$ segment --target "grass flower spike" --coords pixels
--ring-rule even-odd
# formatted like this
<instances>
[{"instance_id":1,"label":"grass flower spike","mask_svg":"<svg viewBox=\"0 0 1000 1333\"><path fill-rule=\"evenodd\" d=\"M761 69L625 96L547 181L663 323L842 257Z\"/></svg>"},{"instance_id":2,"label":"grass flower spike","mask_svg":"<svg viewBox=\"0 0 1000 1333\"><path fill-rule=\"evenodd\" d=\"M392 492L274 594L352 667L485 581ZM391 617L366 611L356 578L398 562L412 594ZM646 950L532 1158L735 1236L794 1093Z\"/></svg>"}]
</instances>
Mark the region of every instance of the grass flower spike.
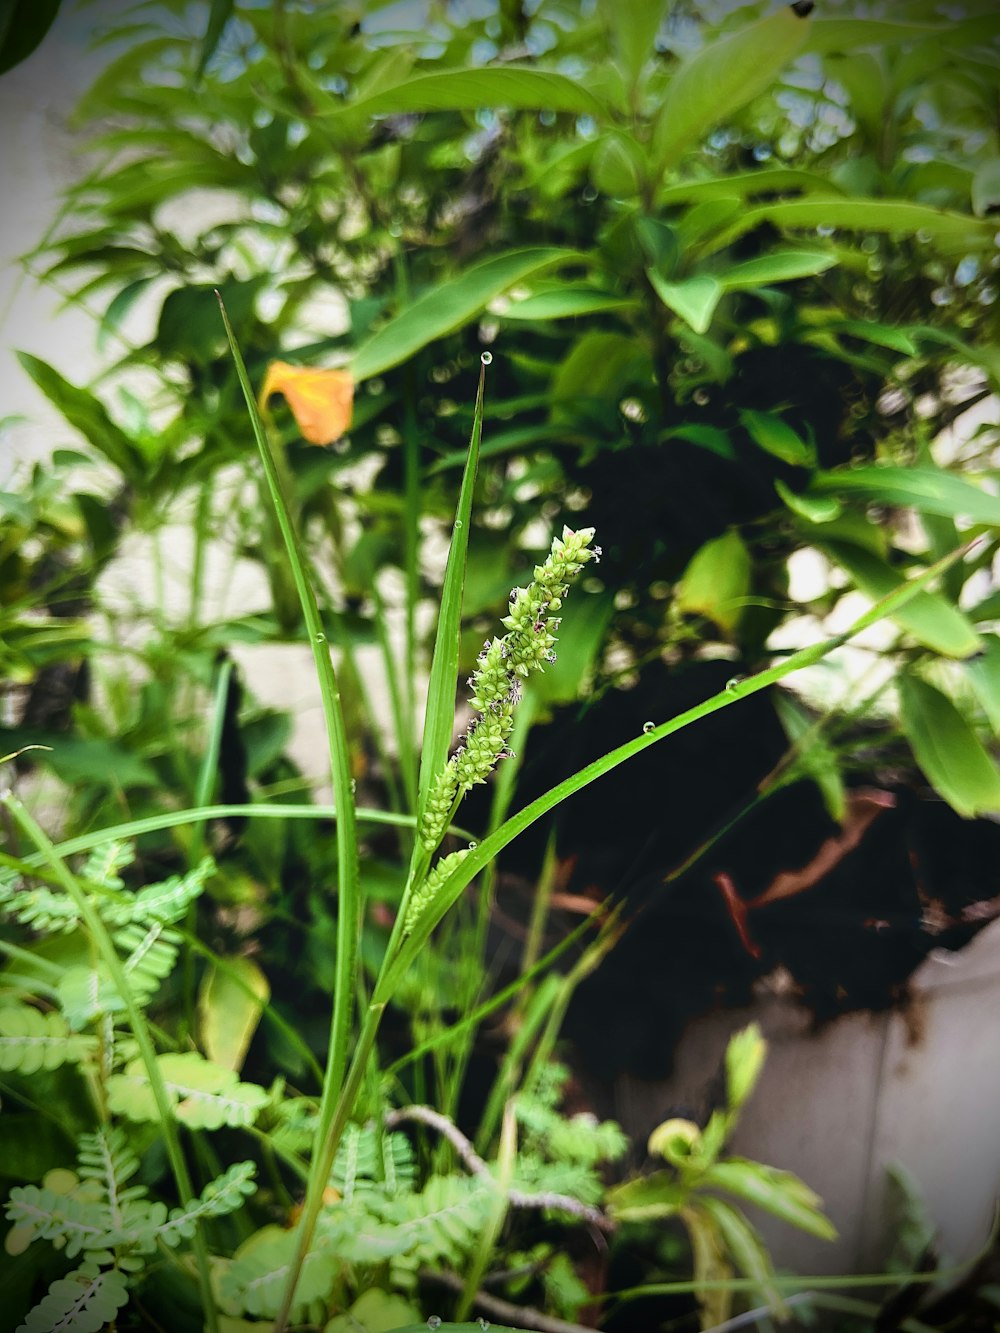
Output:
<instances>
[{"instance_id":1,"label":"grass flower spike","mask_svg":"<svg viewBox=\"0 0 1000 1333\"><path fill-rule=\"evenodd\" d=\"M512 590L508 614L502 621L508 632L487 642L479 656L477 669L469 681L472 705L478 715L469 727L463 742L432 785L419 833L426 851L435 851L461 798L474 784L484 782L499 760L510 755L506 745L514 726L514 714L520 695L521 681L555 659L555 633L560 619L551 613L560 610L570 584L587 562L600 558L600 548L592 545L594 528L566 529L553 542L547 559L535 568L530 586Z\"/></svg>"}]
</instances>

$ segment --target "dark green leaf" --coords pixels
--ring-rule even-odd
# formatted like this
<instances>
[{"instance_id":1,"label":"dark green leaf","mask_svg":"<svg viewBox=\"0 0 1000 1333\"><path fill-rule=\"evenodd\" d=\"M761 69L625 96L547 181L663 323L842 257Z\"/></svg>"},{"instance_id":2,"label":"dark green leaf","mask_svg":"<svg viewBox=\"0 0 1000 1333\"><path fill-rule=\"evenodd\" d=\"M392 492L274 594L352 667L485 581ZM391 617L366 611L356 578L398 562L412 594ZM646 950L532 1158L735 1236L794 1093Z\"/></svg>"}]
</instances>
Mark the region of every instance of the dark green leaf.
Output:
<instances>
[{"instance_id":1,"label":"dark green leaf","mask_svg":"<svg viewBox=\"0 0 1000 1333\"><path fill-rule=\"evenodd\" d=\"M234 0L211 0L211 4L205 34L201 46L196 71L195 82L200 81L207 65L217 47L225 27L234 10Z\"/></svg>"},{"instance_id":2,"label":"dark green leaf","mask_svg":"<svg viewBox=\"0 0 1000 1333\"><path fill-rule=\"evenodd\" d=\"M740 411L740 420L756 444L766 452L792 466L810 466L815 462L814 449L790 426L775 413L745 409Z\"/></svg>"},{"instance_id":3,"label":"dark green leaf","mask_svg":"<svg viewBox=\"0 0 1000 1333\"><path fill-rule=\"evenodd\" d=\"M23 61L37 49L52 25L59 11L61 0L6 0L0 8L0 75Z\"/></svg>"}]
</instances>

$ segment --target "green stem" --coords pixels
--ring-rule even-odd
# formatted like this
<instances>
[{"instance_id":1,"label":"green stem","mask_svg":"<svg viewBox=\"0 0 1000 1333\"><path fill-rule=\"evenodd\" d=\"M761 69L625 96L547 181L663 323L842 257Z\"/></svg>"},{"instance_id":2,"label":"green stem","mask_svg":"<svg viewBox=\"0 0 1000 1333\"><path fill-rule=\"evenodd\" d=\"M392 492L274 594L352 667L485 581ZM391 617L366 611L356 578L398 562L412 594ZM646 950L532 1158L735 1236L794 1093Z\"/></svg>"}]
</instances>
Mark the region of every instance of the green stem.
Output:
<instances>
[{"instance_id":1,"label":"green stem","mask_svg":"<svg viewBox=\"0 0 1000 1333\"><path fill-rule=\"evenodd\" d=\"M155 1048L143 1014L131 989L118 952L103 921L46 835L17 797L7 794L0 799L28 837L45 857L65 890L76 906L101 959L107 969L122 1002L140 1053L160 1120L165 1150L173 1173L182 1207L193 1205L195 1196L181 1145L174 1113L158 1063ZM201 1224L197 1222L192 1241L208 1333L219 1333L218 1315L212 1288L208 1252Z\"/></svg>"}]
</instances>

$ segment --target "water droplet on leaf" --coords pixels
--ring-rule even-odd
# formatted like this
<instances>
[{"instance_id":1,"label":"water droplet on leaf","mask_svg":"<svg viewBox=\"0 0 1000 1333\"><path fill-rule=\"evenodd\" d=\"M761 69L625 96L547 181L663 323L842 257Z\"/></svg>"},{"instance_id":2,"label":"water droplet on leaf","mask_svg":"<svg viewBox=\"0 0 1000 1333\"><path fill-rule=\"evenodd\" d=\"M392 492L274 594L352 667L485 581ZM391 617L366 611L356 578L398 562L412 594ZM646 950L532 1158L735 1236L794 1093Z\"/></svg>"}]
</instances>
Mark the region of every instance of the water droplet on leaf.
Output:
<instances>
[{"instance_id":1,"label":"water droplet on leaf","mask_svg":"<svg viewBox=\"0 0 1000 1333\"><path fill-rule=\"evenodd\" d=\"M426 1320L428 1328L432 1329L436 1329L440 1328L442 1321L440 1316L432 1315Z\"/></svg>"},{"instance_id":2,"label":"water droplet on leaf","mask_svg":"<svg viewBox=\"0 0 1000 1333\"><path fill-rule=\"evenodd\" d=\"M488 366L492 363L493 357L491 352L487 351L483 351L481 354L481 362L483 366Z\"/></svg>"},{"instance_id":3,"label":"water droplet on leaf","mask_svg":"<svg viewBox=\"0 0 1000 1333\"><path fill-rule=\"evenodd\" d=\"M471 851L475 850L478 847L478 843L475 841L470 841L467 848Z\"/></svg>"},{"instance_id":4,"label":"water droplet on leaf","mask_svg":"<svg viewBox=\"0 0 1000 1333\"><path fill-rule=\"evenodd\" d=\"M642 727L643 733L648 734L655 730L655 723L651 721L644 722Z\"/></svg>"},{"instance_id":5,"label":"water droplet on leaf","mask_svg":"<svg viewBox=\"0 0 1000 1333\"><path fill-rule=\"evenodd\" d=\"M322 643L326 642L326 635L321 632L316 634L315 639L316 643Z\"/></svg>"},{"instance_id":6,"label":"water droplet on leaf","mask_svg":"<svg viewBox=\"0 0 1000 1333\"><path fill-rule=\"evenodd\" d=\"M463 528L463 521L457 518L454 523L454 528L457 530Z\"/></svg>"},{"instance_id":7,"label":"water droplet on leaf","mask_svg":"<svg viewBox=\"0 0 1000 1333\"><path fill-rule=\"evenodd\" d=\"M490 1327L490 1321L485 1318L480 1316L478 1321L479 1325L482 1330L488 1330Z\"/></svg>"},{"instance_id":8,"label":"water droplet on leaf","mask_svg":"<svg viewBox=\"0 0 1000 1333\"><path fill-rule=\"evenodd\" d=\"M745 678L741 676L735 676L727 680L725 688L730 692L735 692L742 683Z\"/></svg>"}]
</instances>

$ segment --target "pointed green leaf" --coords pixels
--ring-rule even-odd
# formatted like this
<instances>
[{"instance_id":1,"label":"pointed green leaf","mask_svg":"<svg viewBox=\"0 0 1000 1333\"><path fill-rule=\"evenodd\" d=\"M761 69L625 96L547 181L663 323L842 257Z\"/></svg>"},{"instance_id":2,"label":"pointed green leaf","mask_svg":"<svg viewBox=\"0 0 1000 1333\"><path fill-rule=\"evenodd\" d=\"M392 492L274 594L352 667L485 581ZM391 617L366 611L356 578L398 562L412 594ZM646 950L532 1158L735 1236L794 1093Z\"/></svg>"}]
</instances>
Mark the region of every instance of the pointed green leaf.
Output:
<instances>
[{"instance_id":1,"label":"pointed green leaf","mask_svg":"<svg viewBox=\"0 0 1000 1333\"><path fill-rule=\"evenodd\" d=\"M196 70L196 82L200 80L208 64L218 45L225 27L234 10L234 0L211 0L209 14L204 37L203 37Z\"/></svg>"},{"instance_id":2,"label":"pointed green leaf","mask_svg":"<svg viewBox=\"0 0 1000 1333\"><path fill-rule=\"evenodd\" d=\"M966 676L996 735L1000 736L1000 638L993 634L983 634L980 638L980 653L966 660L963 665Z\"/></svg>"},{"instance_id":3,"label":"pointed green leaf","mask_svg":"<svg viewBox=\"0 0 1000 1333\"><path fill-rule=\"evenodd\" d=\"M18 357L21 364L45 395L73 427L127 479L135 483L141 482L144 469L142 456L135 444L111 419L103 404L91 393L72 384L50 365L29 353L19 352Z\"/></svg>"},{"instance_id":4,"label":"pointed green leaf","mask_svg":"<svg viewBox=\"0 0 1000 1333\"><path fill-rule=\"evenodd\" d=\"M797 432L775 413L746 409L740 411L740 420L756 444L766 452L792 466L811 466L815 460L815 451Z\"/></svg>"},{"instance_id":5,"label":"pointed green leaf","mask_svg":"<svg viewBox=\"0 0 1000 1333\"><path fill-rule=\"evenodd\" d=\"M922 592L915 596L893 616L894 621L925 646L946 656L964 659L980 650L980 640L971 621L945 597L938 593ZM904 583L903 575L872 552L840 542L823 542L819 548L847 572L859 590L876 601Z\"/></svg>"},{"instance_id":6,"label":"pointed green leaf","mask_svg":"<svg viewBox=\"0 0 1000 1333\"><path fill-rule=\"evenodd\" d=\"M934 467L901 467L877 465L817 473L811 482L811 490L820 493L856 493L882 504L912 506L919 511L951 517L962 517L991 526L1000 526L1000 498L981 489L966 477L960 476Z\"/></svg>"},{"instance_id":7,"label":"pointed green leaf","mask_svg":"<svg viewBox=\"0 0 1000 1333\"><path fill-rule=\"evenodd\" d=\"M580 81L559 73L526 67L509 65L505 67L484 67L420 74L358 100L327 116L327 122L365 117L451 110L471 111L499 107L560 111L604 117L604 106Z\"/></svg>"},{"instance_id":8,"label":"pointed green leaf","mask_svg":"<svg viewBox=\"0 0 1000 1333\"><path fill-rule=\"evenodd\" d=\"M797 16L787 4L780 11L713 42L684 61L669 84L653 131L653 154L661 170L673 165L687 148L770 86L783 67L803 48L809 32L809 20Z\"/></svg>"},{"instance_id":9,"label":"pointed green leaf","mask_svg":"<svg viewBox=\"0 0 1000 1333\"><path fill-rule=\"evenodd\" d=\"M590 287L565 285L544 291L540 291L513 303L502 312L502 319L541 320L558 319L613 310L633 309L637 303L632 299L601 291Z\"/></svg>"},{"instance_id":10,"label":"pointed green leaf","mask_svg":"<svg viewBox=\"0 0 1000 1333\"><path fill-rule=\"evenodd\" d=\"M745 545L737 532L732 530L722 536L703 545L688 564L676 589L674 607L678 612L700 614L711 620L726 634L732 634L742 616L750 582L750 557Z\"/></svg>"},{"instance_id":11,"label":"pointed green leaf","mask_svg":"<svg viewBox=\"0 0 1000 1333\"><path fill-rule=\"evenodd\" d=\"M452 280L437 284L377 331L357 349L350 367L356 381L371 378L405 361L430 343L462 327L478 316L489 302L520 282L554 267L585 262L585 256L577 251L558 248L529 248L505 253L483 261Z\"/></svg>"},{"instance_id":12,"label":"pointed green leaf","mask_svg":"<svg viewBox=\"0 0 1000 1333\"><path fill-rule=\"evenodd\" d=\"M918 763L931 784L959 815L967 818L1000 811L1000 773L973 731L950 699L934 686L909 673L901 678L898 685L903 725Z\"/></svg>"},{"instance_id":13,"label":"pointed green leaf","mask_svg":"<svg viewBox=\"0 0 1000 1333\"><path fill-rule=\"evenodd\" d=\"M822 1239L836 1239L836 1230L819 1209L820 1199L804 1182L793 1174L740 1158L732 1158L714 1164L703 1174L702 1183L707 1187L721 1189L757 1206L798 1228Z\"/></svg>"},{"instance_id":14,"label":"pointed green leaf","mask_svg":"<svg viewBox=\"0 0 1000 1333\"><path fill-rule=\"evenodd\" d=\"M742 1212L727 1202L707 1195L699 1197L699 1206L707 1211L715 1223L729 1257L739 1271L747 1278L757 1283L762 1297L780 1318L785 1311L786 1306L774 1282L774 1272L768 1251L759 1234Z\"/></svg>"},{"instance_id":15,"label":"pointed green leaf","mask_svg":"<svg viewBox=\"0 0 1000 1333\"><path fill-rule=\"evenodd\" d=\"M715 277L709 274L699 274L674 282L667 281L653 268L647 268L647 276L656 293L668 308L683 319L698 333L704 333L708 328L715 310L724 292L723 284Z\"/></svg>"},{"instance_id":16,"label":"pointed green leaf","mask_svg":"<svg viewBox=\"0 0 1000 1333\"><path fill-rule=\"evenodd\" d=\"M794 492L780 479L776 479L774 483L776 492L789 509L812 524L821 524L830 522L839 517L842 512L842 504L833 496L818 496Z\"/></svg>"},{"instance_id":17,"label":"pointed green leaf","mask_svg":"<svg viewBox=\"0 0 1000 1333\"><path fill-rule=\"evenodd\" d=\"M201 1045L208 1058L225 1069L239 1072L270 993L270 988L266 977L254 961L246 957L234 957L210 966L202 982L198 1004L199 1024Z\"/></svg>"},{"instance_id":18,"label":"pointed green leaf","mask_svg":"<svg viewBox=\"0 0 1000 1333\"><path fill-rule=\"evenodd\" d=\"M760 257L737 264L717 274L718 279L726 290L741 289L797 279L821 274L838 263L838 256L828 251L785 249L773 251Z\"/></svg>"},{"instance_id":19,"label":"pointed green leaf","mask_svg":"<svg viewBox=\"0 0 1000 1333\"><path fill-rule=\"evenodd\" d=\"M895 46L903 42L934 36L946 37L951 29L951 24L899 21L874 18L829 18L817 17L813 21L804 45L806 50L820 54L848 52L876 46Z\"/></svg>"},{"instance_id":20,"label":"pointed green leaf","mask_svg":"<svg viewBox=\"0 0 1000 1333\"><path fill-rule=\"evenodd\" d=\"M4 73L29 57L39 46L57 17L62 0L6 0L0 11L0 74Z\"/></svg>"}]
</instances>

